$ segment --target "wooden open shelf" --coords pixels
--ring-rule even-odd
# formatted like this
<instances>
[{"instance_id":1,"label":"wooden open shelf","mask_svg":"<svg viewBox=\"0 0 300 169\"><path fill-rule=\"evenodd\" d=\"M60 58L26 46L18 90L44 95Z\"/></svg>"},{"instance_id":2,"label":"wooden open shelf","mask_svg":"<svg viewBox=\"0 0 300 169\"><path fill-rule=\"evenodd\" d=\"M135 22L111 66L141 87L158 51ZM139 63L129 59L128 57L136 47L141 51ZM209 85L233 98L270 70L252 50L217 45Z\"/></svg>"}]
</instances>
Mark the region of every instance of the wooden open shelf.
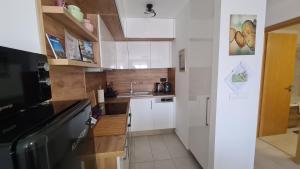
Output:
<instances>
[{"instance_id":1,"label":"wooden open shelf","mask_svg":"<svg viewBox=\"0 0 300 169\"><path fill-rule=\"evenodd\" d=\"M64 66L72 66L85 67L89 67L96 68L101 66L99 65L94 63L90 63L86 62L73 60L67 59L48 59L48 61L49 65Z\"/></svg>"},{"instance_id":2,"label":"wooden open shelf","mask_svg":"<svg viewBox=\"0 0 300 169\"><path fill-rule=\"evenodd\" d=\"M78 21L65 9L63 7L51 6L42 6L42 12L55 20L59 22L63 25L69 30L70 30L86 40L94 42L98 42L98 37L89 31Z\"/></svg>"}]
</instances>

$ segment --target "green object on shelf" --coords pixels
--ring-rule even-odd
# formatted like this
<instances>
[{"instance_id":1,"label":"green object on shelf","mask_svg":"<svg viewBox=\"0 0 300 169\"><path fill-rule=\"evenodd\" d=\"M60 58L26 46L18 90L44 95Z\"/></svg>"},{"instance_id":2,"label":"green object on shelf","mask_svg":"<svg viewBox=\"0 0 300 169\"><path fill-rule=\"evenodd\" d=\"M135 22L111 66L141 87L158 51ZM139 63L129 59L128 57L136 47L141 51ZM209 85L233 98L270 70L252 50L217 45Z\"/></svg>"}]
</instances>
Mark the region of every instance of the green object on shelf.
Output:
<instances>
[{"instance_id":1,"label":"green object on shelf","mask_svg":"<svg viewBox=\"0 0 300 169\"><path fill-rule=\"evenodd\" d=\"M84 15L81 11L80 8L74 5L69 5L68 7L68 11L74 18L80 22L82 22L84 17Z\"/></svg>"}]
</instances>

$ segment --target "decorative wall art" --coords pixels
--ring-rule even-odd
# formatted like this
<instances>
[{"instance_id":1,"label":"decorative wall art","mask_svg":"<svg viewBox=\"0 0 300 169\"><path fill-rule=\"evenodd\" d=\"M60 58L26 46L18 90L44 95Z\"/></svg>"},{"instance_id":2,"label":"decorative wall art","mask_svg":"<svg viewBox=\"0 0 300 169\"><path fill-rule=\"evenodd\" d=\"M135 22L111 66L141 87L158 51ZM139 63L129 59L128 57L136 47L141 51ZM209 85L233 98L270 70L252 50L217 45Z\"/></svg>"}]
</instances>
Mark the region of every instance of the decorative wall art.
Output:
<instances>
[{"instance_id":1,"label":"decorative wall art","mask_svg":"<svg viewBox=\"0 0 300 169\"><path fill-rule=\"evenodd\" d=\"M229 55L233 56L234 55L254 55L255 53L256 33L257 15L231 15L230 17L230 21L229 42Z\"/></svg>"},{"instance_id":2,"label":"decorative wall art","mask_svg":"<svg viewBox=\"0 0 300 169\"><path fill-rule=\"evenodd\" d=\"M251 76L251 72L247 65L245 63L241 62L238 66L235 67L225 79L225 81L230 89L234 92L239 92L242 88L246 86L249 81L249 79Z\"/></svg>"},{"instance_id":3,"label":"decorative wall art","mask_svg":"<svg viewBox=\"0 0 300 169\"><path fill-rule=\"evenodd\" d=\"M181 72L185 72L186 68L186 63L184 62L186 62L185 58L186 60L185 55L185 49L183 49L179 51L179 71Z\"/></svg>"}]
</instances>

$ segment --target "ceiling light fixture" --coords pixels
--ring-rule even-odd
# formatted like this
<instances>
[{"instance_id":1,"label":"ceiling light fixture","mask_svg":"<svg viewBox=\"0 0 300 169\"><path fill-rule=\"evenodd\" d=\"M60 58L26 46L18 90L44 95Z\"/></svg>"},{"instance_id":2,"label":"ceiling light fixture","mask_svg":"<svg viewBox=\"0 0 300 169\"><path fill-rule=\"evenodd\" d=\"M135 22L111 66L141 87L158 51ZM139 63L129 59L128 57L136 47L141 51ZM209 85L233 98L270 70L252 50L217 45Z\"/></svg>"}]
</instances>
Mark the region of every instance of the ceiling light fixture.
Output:
<instances>
[{"instance_id":1,"label":"ceiling light fixture","mask_svg":"<svg viewBox=\"0 0 300 169\"><path fill-rule=\"evenodd\" d=\"M146 11L143 13L146 15L150 15L151 17L155 17L157 14L153 8L153 4L149 4L151 3L147 4L146 5Z\"/></svg>"}]
</instances>

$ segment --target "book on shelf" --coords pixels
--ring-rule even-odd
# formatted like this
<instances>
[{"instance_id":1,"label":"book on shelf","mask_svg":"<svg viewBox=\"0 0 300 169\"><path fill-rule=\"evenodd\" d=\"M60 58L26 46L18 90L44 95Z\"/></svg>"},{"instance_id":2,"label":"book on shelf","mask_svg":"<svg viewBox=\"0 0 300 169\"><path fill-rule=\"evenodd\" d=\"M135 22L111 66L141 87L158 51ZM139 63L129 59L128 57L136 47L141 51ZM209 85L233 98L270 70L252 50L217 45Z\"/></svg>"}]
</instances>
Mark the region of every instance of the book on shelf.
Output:
<instances>
[{"instance_id":1,"label":"book on shelf","mask_svg":"<svg viewBox=\"0 0 300 169\"><path fill-rule=\"evenodd\" d=\"M56 59L64 59L66 58L64 49L60 41L60 39L52 35L46 33L46 36L50 46L53 52Z\"/></svg>"},{"instance_id":2,"label":"book on shelf","mask_svg":"<svg viewBox=\"0 0 300 169\"><path fill-rule=\"evenodd\" d=\"M69 33L66 30L65 33L65 43L66 53L66 57L69 59L76 60L80 60L80 61L82 60L79 48L79 41Z\"/></svg>"},{"instance_id":3,"label":"book on shelf","mask_svg":"<svg viewBox=\"0 0 300 169\"><path fill-rule=\"evenodd\" d=\"M79 46L82 58L83 61L93 63L94 61L93 43L92 42L79 40Z\"/></svg>"}]
</instances>

